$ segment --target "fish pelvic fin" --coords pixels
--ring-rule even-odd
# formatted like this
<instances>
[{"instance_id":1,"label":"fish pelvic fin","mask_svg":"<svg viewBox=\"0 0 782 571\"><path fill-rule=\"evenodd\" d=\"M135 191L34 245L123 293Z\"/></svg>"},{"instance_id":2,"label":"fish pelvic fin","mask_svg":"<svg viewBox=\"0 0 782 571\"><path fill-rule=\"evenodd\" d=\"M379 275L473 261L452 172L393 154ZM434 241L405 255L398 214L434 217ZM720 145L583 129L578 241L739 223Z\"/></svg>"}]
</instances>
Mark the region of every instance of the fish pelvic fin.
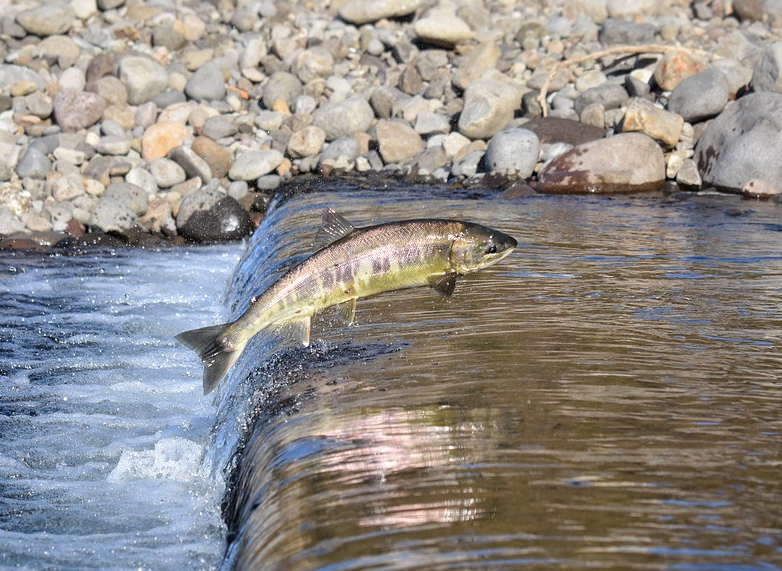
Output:
<instances>
[{"instance_id":1,"label":"fish pelvic fin","mask_svg":"<svg viewBox=\"0 0 782 571\"><path fill-rule=\"evenodd\" d=\"M446 298L451 296L455 289L457 276L456 272L447 272L443 275L434 275L429 277L428 280L431 287L440 294Z\"/></svg>"},{"instance_id":2,"label":"fish pelvic fin","mask_svg":"<svg viewBox=\"0 0 782 571\"><path fill-rule=\"evenodd\" d=\"M225 376L238 357L244 349L246 342L238 345L228 341L225 332L230 323L212 326L186 331L175 336L177 340L197 353L201 359L204 367L203 382L203 390L205 395L213 391Z\"/></svg>"}]
</instances>

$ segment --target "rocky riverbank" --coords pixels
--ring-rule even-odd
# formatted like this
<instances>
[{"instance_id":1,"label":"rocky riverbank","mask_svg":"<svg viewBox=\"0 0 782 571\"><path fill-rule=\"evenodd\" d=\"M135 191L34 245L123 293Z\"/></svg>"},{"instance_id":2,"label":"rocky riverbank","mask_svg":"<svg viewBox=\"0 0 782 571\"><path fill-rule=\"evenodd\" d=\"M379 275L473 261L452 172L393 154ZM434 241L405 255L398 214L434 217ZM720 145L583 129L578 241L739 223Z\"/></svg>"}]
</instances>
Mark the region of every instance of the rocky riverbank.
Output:
<instances>
[{"instance_id":1,"label":"rocky riverbank","mask_svg":"<svg viewBox=\"0 0 782 571\"><path fill-rule=\"evenodd\" d=\"M773 197L782 190L782 3L775 0L696 1L576 0L565 2L517 2L509 0L295 0L288 2L241 0L0 0L0 235L6 248L108 235L131 243L146 235L196 242L237 239L252 231L268 199L282 184L303 176L374 175L457 184L478 184L485 175L510 187L508 193L572 193L656 190L667 184L690 191L710 187L755 197Z\"/></svg>"}]
</instances>

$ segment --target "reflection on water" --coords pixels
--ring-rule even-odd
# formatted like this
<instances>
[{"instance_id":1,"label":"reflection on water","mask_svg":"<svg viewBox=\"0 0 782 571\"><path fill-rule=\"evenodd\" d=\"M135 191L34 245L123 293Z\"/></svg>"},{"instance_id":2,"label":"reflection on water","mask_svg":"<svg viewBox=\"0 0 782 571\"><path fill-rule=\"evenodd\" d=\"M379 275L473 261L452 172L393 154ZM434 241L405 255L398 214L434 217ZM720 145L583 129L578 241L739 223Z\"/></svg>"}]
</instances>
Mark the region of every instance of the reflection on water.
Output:
<instances>
[{"instance_id":1,"label":"reflection on water","mask_svg":"<svg viewBox=\"0 0 782 571\"><path fill-rule=\"evenodd\" d=\"M312 348L293 347L265 336L256 340L221 394L222 433L242 408L255 411L256 422L245 422L233 494L226 513L235 534L226 567L281 570L594 568L603 569L777 569L782 562L782 382L778 381L782 291L782 242L778 207L726 197L695 197L681 202L656 196L530 198L513 201L449 198L400 201L390 193L337 192L300 196L279 205L236 275L235 305L238 311L281 270L289 256L306 252L324 206L333 206L358 224L422 216L463 218L497 227L518 239L520 248L501 264L461 280L453 297L445 301L425 288L391 293L358 302L358 325L346 328L331 323L328 315L314 325Z\"/></svg>"}]
</instances>

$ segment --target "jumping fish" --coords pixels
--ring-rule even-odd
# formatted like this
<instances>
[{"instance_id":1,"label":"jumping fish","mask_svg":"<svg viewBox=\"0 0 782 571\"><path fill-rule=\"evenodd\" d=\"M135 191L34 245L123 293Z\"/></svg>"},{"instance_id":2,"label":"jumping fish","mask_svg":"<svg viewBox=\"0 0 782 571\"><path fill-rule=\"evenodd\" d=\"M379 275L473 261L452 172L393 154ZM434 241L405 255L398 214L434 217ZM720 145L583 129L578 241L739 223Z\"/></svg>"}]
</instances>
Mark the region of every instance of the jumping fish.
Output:
<instances>
[{"instance_id":1,"label":"jumping fish","mask_svg":"<svg viewBox=\"0 0 782 571\"><path fill-rule=\"evenodd\" d=\"M203 387L205 395L211 392L228 372L251 338L266 328L275 328L308 345L310 337L311 316L336 304L348 325L354 321L356 300L384 292L428 285L446 297L453 293L457 276L485 268L507 257L518 244L513 238L499 231L474 223L453 220L423 219L400 221L365 227L356 227L330 208L323 212L323 224L315 240L322 247L300 264L292 268L253 301L247 311L234 322L182 332L175 337L182 343L199 354L204 366Z\"/></svg>"}]
</instances>

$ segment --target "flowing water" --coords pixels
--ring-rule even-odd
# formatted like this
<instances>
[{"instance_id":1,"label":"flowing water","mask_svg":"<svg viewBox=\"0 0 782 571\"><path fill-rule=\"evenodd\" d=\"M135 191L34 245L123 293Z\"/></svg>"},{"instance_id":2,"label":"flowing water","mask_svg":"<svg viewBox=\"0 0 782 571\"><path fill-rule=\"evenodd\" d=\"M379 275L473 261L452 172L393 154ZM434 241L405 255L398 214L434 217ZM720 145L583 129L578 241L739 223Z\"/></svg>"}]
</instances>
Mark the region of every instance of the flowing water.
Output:
<instances>
[{"instance_id":1,"label":"flowing water","mask_svg":"<svg viewBox=\"0 0 782 571\"><path fill-rule=\"evenodd\" d=\"M655 569L740 571L782 569L782 357L782 214L778 206L723 196L532 197L509 200L419 189L364 191L337 189L277 201L237 266L237 248L228 247L9 261L2 272L3 321L0 325L0 566L37 568L212 568L222 564L224 569L299 570ZM268 333L257 336L213 397L201 397L198 358L172 342L173 333L235 316L287 267L307 257L324 207L334 207L357 225L417 217L461 218L493 226L516 237L520 248L498 265L460 280L447 301L425 287L359 300L356 325L344 327L330 311L313 322L312 345L306 349ZM227 308L220 297L234 266ZM225 484L224 529L217 515Z\"/></svg>"},{"instance_id":2,"label":"flowing water","mask_svg":"<svg viewBox=\"0 0 782 571\"><path fill-rule=\"evenodd\" d=\"M241 253L240 245L207 249L179 249L155 252L137 250L95 251L77 255L0 253L0 569L216 569L223 551L224 533L219 507L224 486L202 463L216 409L198 390L200 371L171 336L186 327L224 318L224 287Z\"/></svg>"}]
</instances>

